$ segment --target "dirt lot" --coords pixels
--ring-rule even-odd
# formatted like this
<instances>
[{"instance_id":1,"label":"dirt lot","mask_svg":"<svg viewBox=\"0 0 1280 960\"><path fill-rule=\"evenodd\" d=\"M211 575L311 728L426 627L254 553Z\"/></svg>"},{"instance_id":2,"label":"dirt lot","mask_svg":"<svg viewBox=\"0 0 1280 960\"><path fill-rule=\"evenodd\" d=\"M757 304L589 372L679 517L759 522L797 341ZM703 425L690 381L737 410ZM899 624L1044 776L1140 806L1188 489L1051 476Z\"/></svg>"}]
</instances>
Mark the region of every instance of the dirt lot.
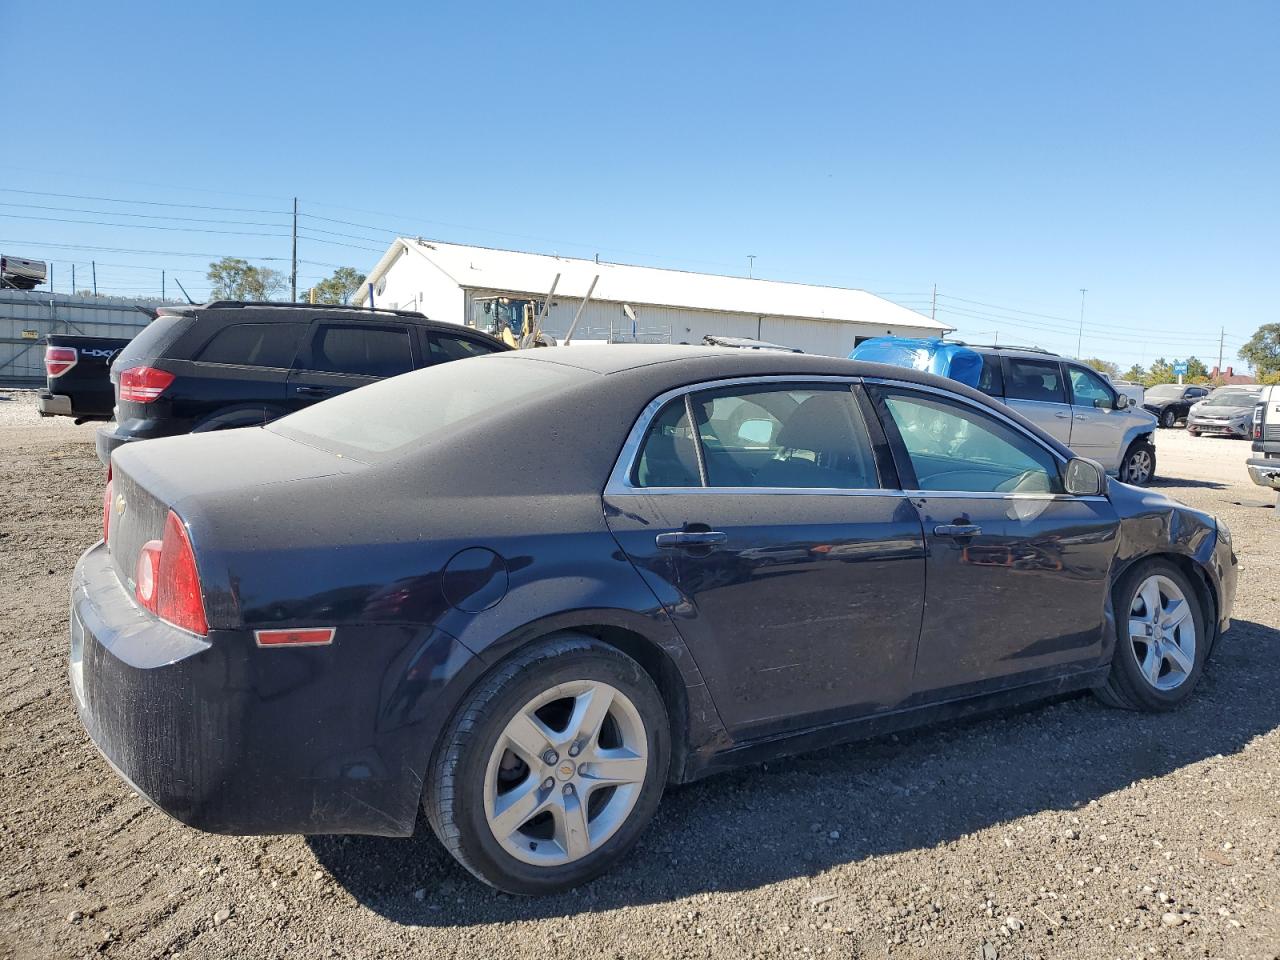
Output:
<instances>
[{"instance_id":1,"label":"dirt lot","mask_svg":"<svg viewBox=\"0 0 1280 960\"><path fill-rule=\"evenodd\" d=\"M69 575L78 553L99 536L102 471L93 454L92 427L37 419L30 394L0 394L0 958L110 957L704 957L829 955L848 957L1277 957L1280 949L1280 519L1243 470L1247 444L1159 431L1161 489L1230 522L1243 566L1234 629L1226 636L1192 704L1171 715L1139 716L1106 709L1089 697L1076 697L1012 714L866 743L721 776L672 793L627 865L587 888L563 897L532 901L498 896L455 867L423 825L413 840L278 837L224 838L195 833L153 810L110 772L73 715L64 668Z\"/></svg>"}]
</instances>

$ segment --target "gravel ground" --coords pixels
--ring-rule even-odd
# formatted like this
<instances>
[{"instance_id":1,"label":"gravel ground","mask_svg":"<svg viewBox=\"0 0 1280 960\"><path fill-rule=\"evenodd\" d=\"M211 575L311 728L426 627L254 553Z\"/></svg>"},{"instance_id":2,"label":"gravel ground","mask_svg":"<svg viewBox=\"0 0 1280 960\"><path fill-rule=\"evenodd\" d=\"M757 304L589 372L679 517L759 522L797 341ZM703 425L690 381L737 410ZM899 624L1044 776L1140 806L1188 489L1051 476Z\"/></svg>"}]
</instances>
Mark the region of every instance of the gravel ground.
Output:
<instances>
[{"instance_id":1,"label":"gravel ground","mask_svg":"<svg viewBox=\"0 0 1280 960\"><path fill-rule=\"evenodd\" d=\"M1280 518L1244 472L1247 444L1159 431L1161 488L1230 522L1243 566L1235 619L1191 705L1170 715L1140 716L1107 709L1085 696L984 719L830 750L716 777L671 793L631 859L613 874L573 894L540 900L515 900L480 886L448 859L424 824L412 840L316 837L225 838L195 833L149 808L105 766L74 717L65 674L68 583L75 556L99 535L102 472L92 450L93 426L37 418L30 393L0 392L0 774L0 958L143 957L660 957L785 956L1023 958L1278 957L1280 943Z\"/></svg>"}]
</instances>

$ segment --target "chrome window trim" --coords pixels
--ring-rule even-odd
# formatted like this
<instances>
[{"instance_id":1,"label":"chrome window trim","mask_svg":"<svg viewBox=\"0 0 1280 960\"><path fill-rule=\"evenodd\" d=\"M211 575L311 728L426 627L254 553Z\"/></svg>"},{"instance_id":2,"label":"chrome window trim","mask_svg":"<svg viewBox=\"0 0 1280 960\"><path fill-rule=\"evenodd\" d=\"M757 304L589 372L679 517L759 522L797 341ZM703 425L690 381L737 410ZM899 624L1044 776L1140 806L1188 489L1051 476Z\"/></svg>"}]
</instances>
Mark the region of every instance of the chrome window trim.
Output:
<instances>
[{"instance_id":1,"label":"chrome window trim","mask_svg":"<svg viewBox=\"0 0 1280 960\"><path fill-rule=\"evenodd\" d=\"M1000 411L960 394L925 384L882 377L769 375L730 378L686 385L662 393L648 403L632 426L605 487L604 495L692 495L713 494L738 496L761 495L884 496L927 499L1056 500L1083 502L1107 502L1107 496L1075 496L1064 493L1023 493L992 491L817 488L781 487L640 487L630 482L642 444L654 417L670 402L683 396L691 426L695 421L691 408L693 392L747 384L790 383L842 383L852 387L861 383L874 384L927 393L958 401L1006 424L1046 451L1064 466L1069 461L1020 424ZM696 444L701 477L706 482L700 444Z\"/></svg>"}]
</instances>

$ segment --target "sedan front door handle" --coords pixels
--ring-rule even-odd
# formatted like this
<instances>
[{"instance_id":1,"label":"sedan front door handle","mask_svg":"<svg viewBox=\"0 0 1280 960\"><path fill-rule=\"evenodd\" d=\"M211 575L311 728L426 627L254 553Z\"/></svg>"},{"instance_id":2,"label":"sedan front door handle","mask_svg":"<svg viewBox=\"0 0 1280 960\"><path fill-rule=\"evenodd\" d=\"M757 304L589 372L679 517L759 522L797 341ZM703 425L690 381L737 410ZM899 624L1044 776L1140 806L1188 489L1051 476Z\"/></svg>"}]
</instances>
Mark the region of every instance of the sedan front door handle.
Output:
<instances>
[{"instance_id":1,"label":"sedan front door handle","mask_svg":"<svg viewBox=\"0 0 1280 960\"><path fill-rule=\"evenodd\" d=\"M970 537L981 534L981 527L975 524L948 524L944 525L939 525L934 527L934 534L938 536L959 537Z\"/></svg>"},{"instance_id":2,"label":"sedan front door handle","mask_svg":"<svg viewBox=\"0 0 1280 960\"><path fill-rule=\"evenodd\" d=\"M665 548L691 546L703 546L727 542L727 533L712 530L698 531L685 530L658 534L655 539L657 546Z\"/></svg>"},{"instance_id":3,"label":"sedan front door handle","mask_svg":"<svg viewBox=\"0 0 1280 960\"><path fill-rule=\"evenodd\" d=\"M1067 413L1063 412L1057 412L1053 415L1059 419L1069 419L1071 415Z\"/></svg>"}]
</instances>

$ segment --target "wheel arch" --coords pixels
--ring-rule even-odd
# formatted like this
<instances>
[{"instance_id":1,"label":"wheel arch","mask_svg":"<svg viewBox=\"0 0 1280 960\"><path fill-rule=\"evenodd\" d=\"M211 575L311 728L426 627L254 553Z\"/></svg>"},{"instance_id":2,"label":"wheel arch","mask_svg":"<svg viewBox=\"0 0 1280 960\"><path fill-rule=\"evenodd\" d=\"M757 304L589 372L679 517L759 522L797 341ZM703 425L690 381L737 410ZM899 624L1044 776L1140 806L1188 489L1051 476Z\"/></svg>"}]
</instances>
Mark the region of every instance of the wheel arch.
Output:
<instances>
[{"instance_id":1,"label":"wheel arch","mask_svg":"<svg viewBox=\"0 0 1280 960\"><path fill-rule=\"evenodd\" d=\"M191 432L207 432L216 430L261 425L283 416L287 411L282 407L272 404L242 404L219 410L205 417L194 425Z\"/></svg>"}]
</instances>

